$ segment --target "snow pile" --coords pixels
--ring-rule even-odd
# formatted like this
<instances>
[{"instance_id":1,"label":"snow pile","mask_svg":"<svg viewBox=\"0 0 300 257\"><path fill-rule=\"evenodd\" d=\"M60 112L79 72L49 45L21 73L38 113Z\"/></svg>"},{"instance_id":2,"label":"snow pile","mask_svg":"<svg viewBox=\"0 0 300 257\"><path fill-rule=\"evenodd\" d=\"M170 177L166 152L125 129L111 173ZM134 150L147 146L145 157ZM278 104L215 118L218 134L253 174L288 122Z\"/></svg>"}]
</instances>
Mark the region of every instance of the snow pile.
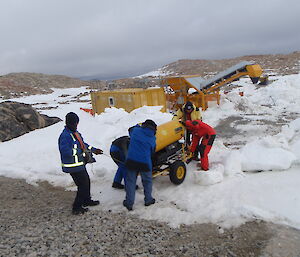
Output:
<instances>
[{"instance_id":1,"label":"snow pile","mask_svg":"<svg viewBox=\"0 0 300 257\"><path fill-rule=\"evenodd\" d=\"M158 177L154 179L153 190L157 203L147 208L143 203L143 190L137 191L133 214L143 218L164 221L172 225L213 222L225 227L234 226L255 218L286 224L300 228L300 167L300 119L298 118L282 127L281 132L272 136L265 133L261 138L254 133L251 141L238 150L225 147L221 137L217 137L209 155L210 163L210 171L198 171L195 161L188 164L186 179L182 184L177 186L171 183L168 177ZM97 162L87 167L92 180L92 196L101 200L100 208L117 212L125 210L122 204L124 197L124 191L110 188L117 167L109 155L110 144L116 138L128 134L128 128L147 119L153 119L158 125L170 121L173 115L160 112L160 107L143 107L128 113L122 109L110 108L100 115L94 117L79 109L91 107L86 103L70 102L64 103L80 93L86 92L85 88L77 89L55 89L52 94L39 96L37 95L14 100L33 104L37 107L55 107L41 112L50 116L57 116L64 120L66 113L73 111L79 115L80 121L78 129L89 144L104 150L104 155L95 157ZM23 178L31 184L45 179L54 185L64 186L69 190L75 189L70 176L61 171L57 141L65 122L60 122L52 126L31 132L21 137L0 144L0 152L1 164L0 175L16 178ZM244 97L237 97L235 89L223 97L220 106L210 103L209 109L203 113L203 121L215 127L221 119L235 115L242 115L239 109L242 105L246 114L255 114L255 118L250 115L248 127L254 128L258 132L262 132L262 127L256 123L267 113L270 120L283 115L287 111L299 112L296 108L300 106L300 91L299 75L279 77L277 81L265 88L255 89L253 85L242 81ZM272 108L268 108L263 104L272 104ZM137 183L142 186L139 178ZM252 171L267 171L257 173ZM287 96L292 96L289 101Z\"/></svg>"},{"instance_id":2,"label":"snow pile","mask_svg":"<svg viewBox=\"0 0 300 257\"><path fill-rule=\"evenodd\" d=\"M224 166L220 164L216 165L212 165L212 166L209 171L195 170L193 172L195 184L196 183L200 185L212 185L221 182L223 179L224 170Z\"/></svg>"},{"instance_id":3,"label":"snow pile","mask_svg":"<svg viewBox=\"0 0 300 257\"><path fill-rule=\"evenodd\" d=\"M300 161L299 156L299 149L298 152L296 148L299 144L300 130L300 118L292 122L289 126L285 126L282 128L282 132L274 136L267 136L263 138L247 144L243 147L241 151L242 155L242 170L245 171L270 170L284 170L290 168L293 163Z\"/></svg>"}]
</instances>

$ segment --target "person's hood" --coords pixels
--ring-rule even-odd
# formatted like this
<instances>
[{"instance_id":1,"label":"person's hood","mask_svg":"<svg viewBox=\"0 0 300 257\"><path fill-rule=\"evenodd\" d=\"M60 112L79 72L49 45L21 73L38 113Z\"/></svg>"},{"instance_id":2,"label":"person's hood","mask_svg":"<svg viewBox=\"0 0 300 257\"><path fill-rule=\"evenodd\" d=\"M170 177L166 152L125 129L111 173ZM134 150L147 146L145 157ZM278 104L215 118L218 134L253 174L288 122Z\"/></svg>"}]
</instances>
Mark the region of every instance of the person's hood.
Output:
<instances>
[{"instance_id":1,"label":"person's hood","mask_svg":"<svg viewBox=\"0 0 300 257\"><path fill-rule=\"evenodd\" d=\"M137 132L140 133L144 135L145 136L149 137L153 137L155 135L155 131L153 129L146 127L138 127L134 128L139 131Z\"/></svg>"}]
</instances>

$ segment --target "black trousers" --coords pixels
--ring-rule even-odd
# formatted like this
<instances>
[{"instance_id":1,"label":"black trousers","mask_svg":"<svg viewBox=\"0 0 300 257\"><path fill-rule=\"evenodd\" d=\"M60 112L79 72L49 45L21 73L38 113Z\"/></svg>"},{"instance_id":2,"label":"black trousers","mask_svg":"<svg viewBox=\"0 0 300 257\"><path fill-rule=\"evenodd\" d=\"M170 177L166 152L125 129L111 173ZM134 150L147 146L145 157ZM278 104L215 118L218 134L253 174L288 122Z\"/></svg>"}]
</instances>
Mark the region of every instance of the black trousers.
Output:
<instances>
[{"instance_id":1,"label":"black trousers","mask_svg":"<svg viewBox=\"0 0 300 257\"><path fill-rule=\"evenodd\" d=\"M185 138L186 136L185 140L186 138L186 144L189 145L191 144L191 139L192 133L190 131L186 130Z\"/></svg>"},{"instance_id":2,"label":"black trousers","mask_svg":"<svg viewBox=\"0 0 300 257\"><path fill-rule=\"evenodd\" d=\"M190 131L186 130L186 136L185 134L186 138L186 143L187 145L191 145L191 141L192 133ZM198 157L199 153L199 151L198 147L197 147L194 153L194 157Z\"/></svg>"},{"instance_id":3,"label":"black trousers","mask_svg":"<svg viewBox=\"0 0 300 257\"><path fill-rule=\"evenodd\" d=\"M73 180L77 187L77 192L76 197L73 204L73 209L77 209L81 207L82 207L83 204L88 202L91 200L90 189L90 179L85 167L83 167L82 171L70 173L71 177L72 175Z\"/></svg>"}]
</instances>

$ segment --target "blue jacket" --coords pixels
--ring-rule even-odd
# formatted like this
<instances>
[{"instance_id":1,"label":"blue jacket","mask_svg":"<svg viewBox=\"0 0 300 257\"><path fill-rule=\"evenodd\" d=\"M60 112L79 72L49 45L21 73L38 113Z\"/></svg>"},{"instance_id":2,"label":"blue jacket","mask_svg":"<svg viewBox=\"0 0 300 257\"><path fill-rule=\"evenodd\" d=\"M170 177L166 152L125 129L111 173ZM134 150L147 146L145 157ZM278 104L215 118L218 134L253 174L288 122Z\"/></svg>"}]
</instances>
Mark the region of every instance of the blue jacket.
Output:
<instances>
[{"instance_id":1,"label":"blue jacket","mask_svg":"<svg viewBox=\"0 0 300 257\"><path fill-rule=\"evenodd\" d=\"M129 170L144 171L152 171L152 156L155 152L156 144L156 139L154 130L136 125L129 130L130 137L130 141L128 151L128 153L125 165Z\"/></svg>"},{"instance_id":2,"label":"blue jacket","mask_svg":"<svg viewBox=\"0 0 300 257\"><path fill-rule=\"evenodd\" d=\"M127 136L123 136L114 140L111 145L110 150L110 154L116 164L119 165L120 163L120 162L124 164L127 155L130 138Z\"/></svg>"},{"instance_id":3,"label":"blue jacket","mask_svg":"<svg viewBox=\"0 0 300 257\"><path fill-rule=\"evenodd\" d=\"M64 172L68 173L81 171L84 168L85 164L84 160L83 151L81 148L80 143L75 136L71 130L66 127L65 127L61 134L60 135L58 142L61 159L63 172ZM84 143L86 148L92 150L93 152L96 148L90 146L86 143L84 141L80 133L79 133Z\"/></svg>"}]
</instances>

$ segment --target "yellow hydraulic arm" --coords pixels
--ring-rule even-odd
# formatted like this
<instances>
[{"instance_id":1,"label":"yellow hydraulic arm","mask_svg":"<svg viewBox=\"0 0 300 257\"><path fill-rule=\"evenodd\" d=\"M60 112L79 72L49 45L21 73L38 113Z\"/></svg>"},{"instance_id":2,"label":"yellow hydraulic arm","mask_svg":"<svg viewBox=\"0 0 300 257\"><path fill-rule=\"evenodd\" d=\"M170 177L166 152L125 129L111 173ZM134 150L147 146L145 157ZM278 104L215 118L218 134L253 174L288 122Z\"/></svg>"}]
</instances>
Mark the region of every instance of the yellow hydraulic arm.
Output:
<instances>
[{"instance_id":1,"label":"yellow hydraulic arm","mask_svg":"<svg viewBox=\"0 0 300 257\"><path fill-rule=\"evenodd\" d=\"M244 76L249 76L254 84L256 84L261 76L263 72L263 71L260 65L256 64L252 64L254 65L246 65L244 70L238 70L228 76L228 75L221 78L217 81L214 82L211 86L206 89L204 87L203 92L206 93L215 91L224 85L225 85Z\"/></svg>"},{"instance_id":2,"label":"yellow hydraulic arm","mask_svg":"<svg viewBox=\"0 0 300 257\"><path fill-rule=\"evenodd\" d=\"M198 107L200 107L204 110L206 110L208 106L208 101L212 100L216 100L219 105L220 95L219 91L222 86L227 84L244 76L249 76L254 84L260 80L263 71L260 65L249 62L242 62L233 66L209 79L206 80L197 75L189 76L168 77L162 80L162 84L168 88L172 89L172 93L167 93L167 100L169 103L169 109L175 108L179 107L187 101L191 101ZM191 95L189 91L192 87L194 91Z\"/></svg>"}]
</instances>

